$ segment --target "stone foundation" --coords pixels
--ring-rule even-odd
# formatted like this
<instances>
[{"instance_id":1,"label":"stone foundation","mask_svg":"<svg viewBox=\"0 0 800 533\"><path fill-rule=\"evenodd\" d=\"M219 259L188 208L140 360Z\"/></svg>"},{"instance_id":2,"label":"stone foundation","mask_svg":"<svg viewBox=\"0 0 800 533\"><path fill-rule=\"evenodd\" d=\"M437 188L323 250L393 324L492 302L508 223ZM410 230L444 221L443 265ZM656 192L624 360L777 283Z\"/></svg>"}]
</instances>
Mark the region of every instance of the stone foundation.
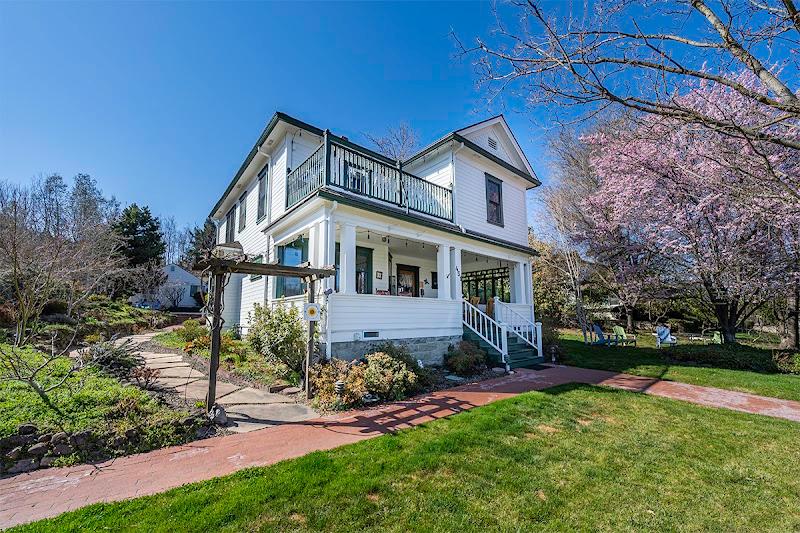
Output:
<instances>
[{"instance_id":1,"label":"stone foundation","mask_svg":"<svg viewBox=\"0 0 800 533\"><path fill-rule=\"evenodd\" d=\"M422 360L425 365L442 365L449 345L454 345L461 341L461 336L439 336L435 337L425 337L404 339L378 340L368 340L341 342L334 342L331 346L332 357L348 360L359 359L367 354L377 351L379 346L387 342L391 342L396 345L401 345L406 347L414 358Z\"/></svg>"}]
</instances>

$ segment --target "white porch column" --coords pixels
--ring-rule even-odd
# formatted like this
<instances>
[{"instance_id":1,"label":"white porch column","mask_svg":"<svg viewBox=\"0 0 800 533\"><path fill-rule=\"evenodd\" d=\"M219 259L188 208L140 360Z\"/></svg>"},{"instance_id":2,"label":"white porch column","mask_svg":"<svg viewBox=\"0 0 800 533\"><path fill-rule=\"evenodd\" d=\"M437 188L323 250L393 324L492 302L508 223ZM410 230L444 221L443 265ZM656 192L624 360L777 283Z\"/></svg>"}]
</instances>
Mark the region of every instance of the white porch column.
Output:
<instances>
[{"instance_id":1,"label":"white porch column","mask_svg":"<svg viewBox=\"0 0 800 533\"><path fill-rule=\"evenodd\" d=\"M449 278L450 288L450 295L452 299L459 300L462 298L461 273L462 266L461 261L461 257L462 251L460 247L454 247L450 249L450 274Z\"/></svg>"},{"instance_id":2,"label":"white porch column","mask_svg":"<svg viewBox=\"0 0 800 533\"><path fill-rule=\"evenodd\" d=\"M513 280L511 287L513 292L512 301L516 303L526 303L526 295L525 270L523 262L514 262L511 274Z\"/></svg>"},{"instance_id":3,"label":"white porch column","mask_svg":"<svg viewBox=\"0 0 800 533\"><path fill-rule=\"evenodd\" d=\"M324 256L323 266L334 266L335 262L336 225L332 215L328 214L320 225L324 225L325 229L325 238L321 245L325 249ZM334 275L324 279L323 285L326 291L327 289L333 290L335 286L335 279Z\"/></svg>"},{"instance_id":4,"label":"white porch column","mask_svg":"<svg viewBox=\"0 0 800 533\"><path fill-rule=\"evenodd\" d=\"M448 275L451 271L450 262L450 246L441 242L438 246L437 255L438 294L438 299L450 299L451 289L450 281Z\"/></svg>"},{"instance_id":5,"label":"white porch column","mask_svg":"<svg viewBox=\"0 0 800 533\"><path fill-rule=\"evenodd\" d=\"M309 264L314 267L319 266L319 239L320 241L318 225L312 225L309 229L308 256Z\"/></svg>"},{"instance_id":6,"label":"white porch column","mask_svg":"<svg viewBox=\"0 0 800 533\"><path fill-rule=\"evenodd\" d=\"M353 224L343 223L341 227L340 258L340 292L346 294L356 294L356 289L355 265L356 259L356 228Z\"/></svg>"}]
</instances>

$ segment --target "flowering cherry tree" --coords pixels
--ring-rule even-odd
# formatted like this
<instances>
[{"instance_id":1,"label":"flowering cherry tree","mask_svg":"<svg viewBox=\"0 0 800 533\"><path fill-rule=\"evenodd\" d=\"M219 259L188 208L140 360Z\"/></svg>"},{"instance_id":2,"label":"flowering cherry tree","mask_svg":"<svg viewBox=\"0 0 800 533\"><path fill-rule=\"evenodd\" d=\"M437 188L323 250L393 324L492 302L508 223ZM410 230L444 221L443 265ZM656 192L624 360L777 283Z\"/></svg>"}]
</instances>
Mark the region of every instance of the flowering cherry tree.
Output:
<instances>
[{"instance_id":1,"label":"flowering cherry tree","mask_svg":"<svg viewBox=\"0 0 800 533\"><path fill-rule=\"evenodd\" d=\"M593 221L591 240L624 258L654 253L667 260L674 275L698 286L714 312L726 342L735 342L735 329L777 293L786 292L797 277L797 264L790 259L797 251L790 237L800 225L800 154L793 148L732 136L727 132L650 114L638 120L619 124L616 128L602 130L587 139L594 148L592 165L600 180L599 192L583 202ZM683 105L714 116L735 118L737 122L764 124L775 112L722 85L705 83L677 99ZM741 75L739 80L758 90L758 82L748 75ZM781 123L782 135L800 136ZM628 240L608 238L613 235L631 236Z\"/></svg>"}]
</instances>

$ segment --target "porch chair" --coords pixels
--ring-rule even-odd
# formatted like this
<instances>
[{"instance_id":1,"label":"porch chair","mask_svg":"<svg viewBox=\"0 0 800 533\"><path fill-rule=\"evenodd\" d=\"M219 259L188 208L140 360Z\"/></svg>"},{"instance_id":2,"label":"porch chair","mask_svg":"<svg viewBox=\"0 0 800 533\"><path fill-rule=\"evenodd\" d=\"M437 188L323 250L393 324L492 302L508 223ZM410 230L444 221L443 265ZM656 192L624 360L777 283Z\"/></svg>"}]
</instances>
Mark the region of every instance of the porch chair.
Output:
<instances>
[{"instance_id":1,"label":"porch chair","mask_svg":"<svg viewBox=\"0 0 800 533\"><path fill-rule=\"evenodd\" d=\"M597 339L591 345L604 346L618 345L618 338L615 336L612 340L611 336L607 337L604 333L601 326L597 324L593 324L592 329Z\"/></svg>"},{"instance_id":2,"label":"porch chair","mask_svg":"<svg viewBox=\"0 0 800 533\"><path fill-rule=\"evenodd\" d=\"M719 345L723 344L723 339L721 333L718 331L713 331L713 335L710 339L706 339L706 345L713 344Z\"/></svg>"},{"instance_id":3,"label":"porch chair","mask_svg":"<svg viewBox=\"0 0 800 533\"><path fill-rule=\"evenodd\" d=\"M661 325L656 328L656 348L660 349L662 345L672 346L677 345L677 338L671 334L671 331L669 327Z\"/></svg>"},{"instance_id":4,"label":"porch chair","mask_svg":"<svg viewBox=\"0 0 800 533\"><path fill-rule=\"evenodd\" d=\"M622 326L617 325L613 327L613 331L618 343L624 346L630 344L636 347L637 343L637 339L634 334L628 335L625 330Z\"/></svg>"},{"instance_id":5,"label":"porch chair","mask_svg":"<svg viewBox=\"0 0 800 533\"><path fill-rule=\"evenodd\" d=\"M490 317L494 318L494 298L489 298L487 299L486 310L486 314Z\"/></svg>"},{"instance_id":6,"label":"porch chair","mask_svg":"<svg viewBox=\"0 0 800 533\"><path fill-rule=\"evenodd\" d=\"M476 307L479 305L480 301L480 297L476 296L474 296L469 298L469 303L474 306Z\"/></svg>"}]
</instances>

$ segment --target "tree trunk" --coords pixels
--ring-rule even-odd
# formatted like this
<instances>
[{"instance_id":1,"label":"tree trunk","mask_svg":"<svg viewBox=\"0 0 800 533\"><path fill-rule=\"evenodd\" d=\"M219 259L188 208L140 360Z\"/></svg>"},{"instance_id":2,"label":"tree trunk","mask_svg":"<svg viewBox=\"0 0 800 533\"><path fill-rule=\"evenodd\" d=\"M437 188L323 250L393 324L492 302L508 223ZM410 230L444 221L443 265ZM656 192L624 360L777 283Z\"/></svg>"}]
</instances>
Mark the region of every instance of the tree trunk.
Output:
<instances>
[{"instance_id":1,"label":"tree trunk","mask_svg":"<svg viewBox=\"0 0 800 533\"><path fill-rule=\"evenodd\" d=\"M716 303L714 306L715 312L719 327L721 333L725 344L733 344L737 343L736 336L736 306L730 302L724 303Z\"/></svg>"},{"instance_id":2,"label":"tree trunk","mask_svg":"<svg viewBox=\"0 0 800 533\"><path fill-rule=\"evenodd\" d=\"M788 305L789 309L787 315L787 323L785 328L787 332L787 336L781 341L781 348L787 348L800 350L800 281L796 281L788 297Z\"/></svg>"},{"instance_id":3,"label":"tree trunk","mask_svg":"<svg viewBox=\"0 0 800 533\"><path fill-rule=\"evenodd\" d=\"M633 309L627 307L625 308L627 327L626 331L629 333L634 333L635 331L633 313Z\"/></svg>"}]
</instances>

